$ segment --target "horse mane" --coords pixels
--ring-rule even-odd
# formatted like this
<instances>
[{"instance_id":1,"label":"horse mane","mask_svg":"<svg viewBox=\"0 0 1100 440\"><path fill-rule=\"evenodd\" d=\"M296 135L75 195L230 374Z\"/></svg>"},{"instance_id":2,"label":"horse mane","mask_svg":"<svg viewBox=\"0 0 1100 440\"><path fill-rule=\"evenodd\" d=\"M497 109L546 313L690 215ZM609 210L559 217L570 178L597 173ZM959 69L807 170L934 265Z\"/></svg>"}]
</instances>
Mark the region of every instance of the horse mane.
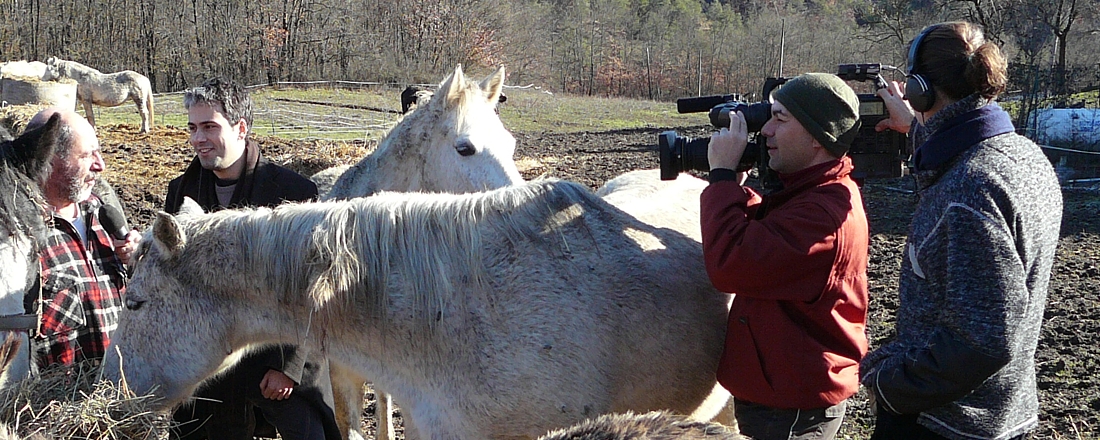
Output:
<instances>
[{"instance_id":1,"label":"horse mane","mask_svg":"<svg viewBox=\"0 0 1100 440\"><path fill-rule=\"evenodd\" d=\"M76 79L79 77L87 77L93 75L103 75L102 72L92 67L82 64L78 62L60 59L55 59L56 65L59 70L64 69L61 73L66 76Z\"/></svg>"},{"instance_id":2,"label":"horse mane","mask_svg":"<svg viewBox=\"0 0 1100 440\"><path fill-rule=\"evenodd\" d=\"M11 165L5 157L0 166L0 238L5 240L15 234L19 234L34 237L36 243L43 243L45 226L42 207L44 203L36 182L25 175L16 167ZM3 148L7 148L8 141Z\"/></svg>"},{"instance_id":3,"label":"horse mane","mask_svg":"<svg viewBox=\"0 0 1100 440\"><path fill-rule=\"evenodd\" d=\"M185 227L192 233L217 229L231 229L247 254L242 262L257 271L257 279L274 290L282 303L310 304L316 311L339 300L349 304L366 304L378 314L386 303L392 274L416 274L397 279L414 292L414 304L426 323L439 319L447 301L459 287L485 288L487 280L481 252L486 232L510 242L558 240L557 229L574 217L567 212L600 202L585 186L570 182L548 179L482 193L460 194L383 192L374 196L341 202L320 202L282 205L274 209L227 210L196 218ZM354 297L354 292L370 292L370 298Z\"/></svg>"},{"instance_id":4,"label":"horse mane","mask_svg":"<svg viewBox=\"0 0 1100 440\"><path fill-rule=\"evenodd\" d=\"M422 99L419 107L414 107L411 112L401 115L394 125L385 134L374 151L346 170L333 184L328 193L323 196L323 200L344 200L354 197L359 197L372 194L379 191L378 185L381 181L375 174L382 171L379 165L380 158L384 157L386 152L391 149L404 150L410 148L409 133L415 127L430 126L416 124L431 124L439 120L442 116L442 109L431 111L424 104L430 101L430 96ZM352 193L352 191L366 189L366 193ZM366 183L359 183L365 179Z\"/></svg>"},{"instance_id":5,"label":"horse mane","mask_svg":"<svg viewBox=\"0 0 1100 440\"><path fill-rule=\"evenodd\" d=\"M56 146L57 136L60 124L59 117L55 115L44 126L27 132L16 139L0 141L0 236L5 240L16 234L32 237L35 244L44 243L45 233L45 216L43 207L46 203L39 187L39 182L44 181L49 172L51 159ZM16 143L24 143L18 149Z\"/></svg>"}]
</instances>

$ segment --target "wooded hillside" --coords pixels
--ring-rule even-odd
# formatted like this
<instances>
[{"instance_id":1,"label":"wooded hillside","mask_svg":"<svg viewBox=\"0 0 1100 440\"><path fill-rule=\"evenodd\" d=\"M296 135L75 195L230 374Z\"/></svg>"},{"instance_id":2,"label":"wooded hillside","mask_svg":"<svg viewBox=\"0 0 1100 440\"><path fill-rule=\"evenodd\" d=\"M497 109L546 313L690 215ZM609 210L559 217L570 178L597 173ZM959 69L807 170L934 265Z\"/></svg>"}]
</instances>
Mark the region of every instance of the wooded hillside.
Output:
<instances>
[{"instance_id":1,"label":"wooded hillside","mask_svg":"<svg viewBox=\"0 0 1100 440\"><path fill-rule=\"evenodd\" d=\"M923 26L940 20L965 19L983 24L992 38L1002 43L1013 62L1013 89L1030 94L1080 90L1100 84L1100 23L1095 0L512 0L187 0L0 0L0 59L45 59L52 56L78 61L106 72L128 69L149 75L156 92L181 90L212 74L226 74L247 83L332 79L412 83L436 81L460 62L470 71L506 64L511 84L534 84L555 92L664 99L700 94L759 92L764 77L833 70L838 63L875 62L904 67L904 46Z\"/></svg>"}]
</instances>

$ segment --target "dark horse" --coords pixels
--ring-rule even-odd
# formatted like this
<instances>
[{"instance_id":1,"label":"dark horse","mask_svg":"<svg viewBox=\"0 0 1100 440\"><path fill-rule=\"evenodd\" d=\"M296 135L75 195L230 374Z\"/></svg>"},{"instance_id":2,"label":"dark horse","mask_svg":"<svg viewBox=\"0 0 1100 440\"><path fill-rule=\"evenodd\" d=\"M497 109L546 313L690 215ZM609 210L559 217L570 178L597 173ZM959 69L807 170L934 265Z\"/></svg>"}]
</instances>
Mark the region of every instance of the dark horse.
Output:
<instances>
[{"instance_id":1,"label":"dark horse","mask_svg":"<svg viewBox=\"0 0 1100 440\"><path fill-rule=\"evenodd\" d=\"M12 350L0 362L7 361L9 365L0 377L0 389L26 377L30 370L29 343L26 330L36 325L35 315L24 315L24 294L37 283L39 273L38 252L40 243L44 243L46 228L45 202L38 185L46 180L61 128L58 115L54 115L44 126L27 132L12 141L5 131L0 134L0 267L4 268L0 276L0 341L14 333L21 341L16 349Z\"/></svg>"}]
</instances>

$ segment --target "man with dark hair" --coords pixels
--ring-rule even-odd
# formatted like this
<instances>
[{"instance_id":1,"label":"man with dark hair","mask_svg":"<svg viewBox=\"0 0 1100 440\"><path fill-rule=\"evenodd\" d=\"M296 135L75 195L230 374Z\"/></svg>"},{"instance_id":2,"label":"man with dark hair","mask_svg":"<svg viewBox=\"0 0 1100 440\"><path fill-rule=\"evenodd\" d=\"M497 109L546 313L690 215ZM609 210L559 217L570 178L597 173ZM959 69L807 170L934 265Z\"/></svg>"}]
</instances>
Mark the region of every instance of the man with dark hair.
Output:
<instances>
[{"instance_id":1,"label":"man with dark hair","mask_svg":"<svg viewBox=\"0 0 1100 440\"><path fill-rule=\"evenodd\" d=\"M744 185L744 175L735 172L748 140L744 114L731 115L730 127L712 136L709 148L710 184L701 195L701 222L705 265L712 282L718 290L735 294L729 316L725 351L718 366L717 379L734 396L735 414L742 433L757 440L788 439L832 439L844 418L847 399L858 390L858 366L867 349L865 330L867 303L868 226L859 189L850 176L853 166L846 154L859 129L858 96L836 75L810 73L791 79L772 94L771 117L759 133L768 139L769 167L776 171L785 187L763 197Z\"/></svg>"},{"instance_id":2,"label":"man with dark hair","mask_svg":"<svg viewBox=\"0 0 1100 440\"><path fill-rule=\"evenodd\" d=\"M249 354L227 372L205 383L197 392L193 406L177 409L176 420L186 423L174 433L185 438L201 438L204 432L209 439L251 439L256 423L254 407L259 408L264 419L274 425L283 439L334 440L340 438L334 415L332 394L327 361L322 357L311 357L296 346L280 345L267 347ZM185 197L192 198L207 211L250 206L273 207L284 202L308 201L317 197L317 189L314 183L299 174L270 162L261 155L257 143L251 139L252 101L245 89L224 78L213 78L185 92L183 105L188 109L190 142L197 155L182 176L170 181L165 209L169 213L178 212Z\"/></svg>"},{"instance_id":3,"label":"man with dark hair","mask_svg":"<svg viewBox=\"0 0 1100 440\"><path fill-rule=\"evenodd\" d=\"M56 150L47 180L40 185L53 218L40 257L42 272L40 295L26 297L27 313L40 313L39 327L31 339L37 366L68 365L81 361L102 359L110 342L110 333L116 329L126 280L125 266L140 240L140 234L132 230L120 239L113 239L101 223L103 202L92 192L99 174L105 167L94 129L84 118L71 110L51 108L38 112L27 125L28 131L43 126L55 114L59 115L61 124Z\"/></svg>"}]
</instances>

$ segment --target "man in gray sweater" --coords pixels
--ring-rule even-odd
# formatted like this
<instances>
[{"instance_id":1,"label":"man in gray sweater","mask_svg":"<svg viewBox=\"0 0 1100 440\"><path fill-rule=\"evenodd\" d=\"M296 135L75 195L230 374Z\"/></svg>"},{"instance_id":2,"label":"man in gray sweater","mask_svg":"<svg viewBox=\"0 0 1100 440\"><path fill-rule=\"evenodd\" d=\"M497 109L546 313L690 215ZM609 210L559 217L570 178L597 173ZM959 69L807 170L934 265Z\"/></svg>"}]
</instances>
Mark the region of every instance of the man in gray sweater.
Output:
<instances>
[{"instance_id":1,"label":"man in gray sweater","mask_svg":"<svg viewBox=\"0 0 1100 440\"><path fill-rule=\"evenodd\" d=\"M880 92L891 109L892 118L878 127L907 131L914 127L916 178L920 200L915 212L903 256L896 338L868 355L861 364L862 382L876 403L877 421L873 439L1020 439L1038 425L1035 355L1059 233L1062 208L1061 189L1049 161L1034 143L1016 134L1007 114L993 101L1007 83L1005 61L997 46L985 41L979 27L965 22L931 25L913 40L909 54L909 77L903 94L897 83Z\"/></svg>"}]
</instances>

